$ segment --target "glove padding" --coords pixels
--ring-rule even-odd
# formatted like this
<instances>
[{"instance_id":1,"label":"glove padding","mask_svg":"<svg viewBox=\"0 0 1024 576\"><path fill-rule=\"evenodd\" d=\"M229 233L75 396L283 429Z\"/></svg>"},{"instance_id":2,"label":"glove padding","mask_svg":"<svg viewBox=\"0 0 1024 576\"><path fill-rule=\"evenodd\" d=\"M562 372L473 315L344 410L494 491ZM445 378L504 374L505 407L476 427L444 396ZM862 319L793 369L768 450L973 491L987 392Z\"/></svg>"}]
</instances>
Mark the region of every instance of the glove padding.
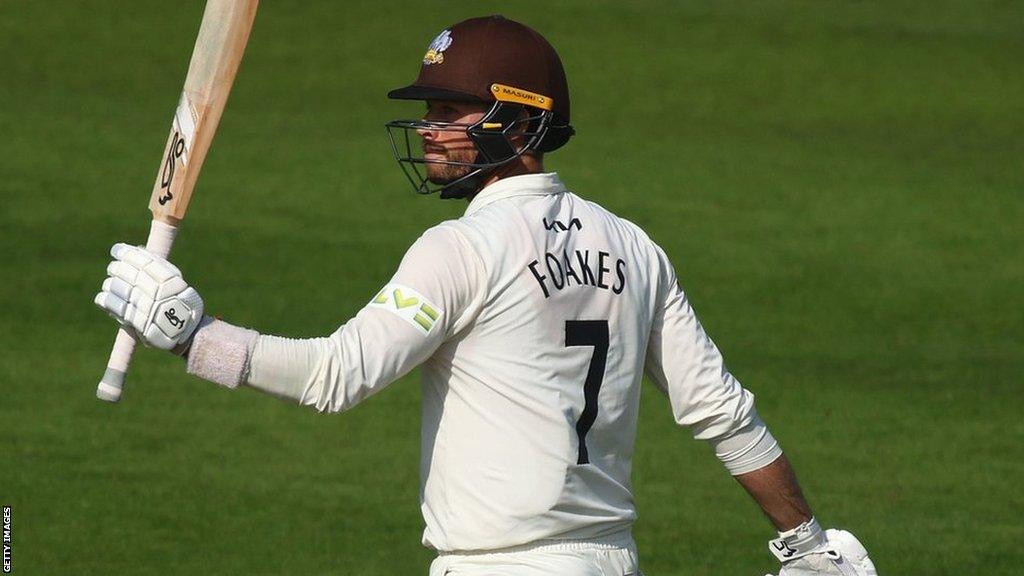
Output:
<instances>
[{"instance_id":1,"label":"glove padding","mask_svg":"<svg viewBox=\"0 0 1024 576\"><path fill-rule=\"evenodd\" d=\"M768 548L783 564L778 576L877 576L877 572L866 550L854 535L847 531L831 529L824 532L814 518L791 530L780 533L778 538L769 542Z\"/></svg>"},{"instance_id":2,"label":"glove padding","mask_svg":"<svg viewBox=\"0 0 1024 576\"><path fill-rule=\"evenodd\" d=\"M140 247L119 243L111 247L111 255L114 259L107 267L108 278L103 282L101 290L94 299L95 304L104 310L145 345L182 354L187 351L194 333L203 316L204 304L199 294L183 280L180 270L168 261Z\"/></svg>"}]
</instances>

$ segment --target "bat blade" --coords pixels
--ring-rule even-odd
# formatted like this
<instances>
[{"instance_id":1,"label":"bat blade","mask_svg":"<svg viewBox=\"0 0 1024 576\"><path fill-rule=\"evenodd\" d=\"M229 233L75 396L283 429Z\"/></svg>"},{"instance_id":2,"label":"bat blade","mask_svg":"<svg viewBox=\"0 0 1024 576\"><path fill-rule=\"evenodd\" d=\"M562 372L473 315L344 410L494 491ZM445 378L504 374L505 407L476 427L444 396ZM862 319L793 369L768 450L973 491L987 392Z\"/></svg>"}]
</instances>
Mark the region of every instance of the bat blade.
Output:
<instances>
[{"instance_id":1,"label":"bat blade","mask_svg":"<svg viewBox=\"0 0 1024 576\"><path fill-rule=\"evenodd\" d=\"M185 215L199 174L216 131L246 46L259 0L208 0L179 102L151 196L149 207L154 216L146 247L163 258L169 255L179 224ZM119 401L136 342L129 332L121 328L118 333L104 374L96 390L96 397L109 402Z\"/></svg>"},{"instance_id":2,"label":"bat blade","mask_svg":"<svg viewBox=\"0 0 1024 576\"><path fill-rule=\"evenodd\" d=\"M204 161L216 131L245 49L259 0L208 0L184 85L174 117L152 194L149 207L155 218L173 224L183 219Z\"/></svg>"}]
</instances>

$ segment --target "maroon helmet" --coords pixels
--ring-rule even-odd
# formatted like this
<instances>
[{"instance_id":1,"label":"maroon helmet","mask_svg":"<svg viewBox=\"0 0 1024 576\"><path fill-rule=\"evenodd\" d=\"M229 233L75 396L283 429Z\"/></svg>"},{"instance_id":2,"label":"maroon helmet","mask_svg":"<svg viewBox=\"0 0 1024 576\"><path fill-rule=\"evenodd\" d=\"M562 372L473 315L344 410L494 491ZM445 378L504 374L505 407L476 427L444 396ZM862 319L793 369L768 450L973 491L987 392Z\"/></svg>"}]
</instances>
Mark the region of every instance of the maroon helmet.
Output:
<instances>
[{"instance_id":1,"label":"maroon helmet","mask_svg":"<svg viewBox=\"0 0 1024 576\"><path fill-rule=\"evenodd\" d=\"M463 197L473 192L489 170L513 161L528 151L550 152L564 145L575 132L570 125L570 103L566 78L560 59L552 46L539 33L524 25L500 16L489 16L464 20L441 32L428 46L416 82L388 93L388 98L414 100L445 100L491 104L490 108L482 120L471 126L421 120L397 120L387 124L396 158L418 192L425 193L440 191L443 198ZM414 154L409 134L417 129L465 131L476 147L478 153L476 161L469 163L444 162L473 168L466 176L433 189L421 172L420 165L432 162ZM393 129L403 129L404 147L396 140ZM512 133L519 137L513 142Z\"/></svg>"}]
</instances>

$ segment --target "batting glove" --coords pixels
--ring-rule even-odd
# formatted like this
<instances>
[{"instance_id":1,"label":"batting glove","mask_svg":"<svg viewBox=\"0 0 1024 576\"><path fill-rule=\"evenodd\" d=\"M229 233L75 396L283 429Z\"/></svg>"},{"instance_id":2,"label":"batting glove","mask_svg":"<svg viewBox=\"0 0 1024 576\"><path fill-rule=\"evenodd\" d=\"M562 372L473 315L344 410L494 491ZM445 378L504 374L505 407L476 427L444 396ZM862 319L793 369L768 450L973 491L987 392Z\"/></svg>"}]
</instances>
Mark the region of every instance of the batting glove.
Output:
<instances>
[{"instance_id":1,"label":"batting glove","mask_svg":"<svg viewBox=\"0 0 1024 576\"><path fill-rule=\"evenodd\" d=\"M782 568L778 576L877 576L877 572L865 549L854 535L846 531L831 529L824 532L814 518L791 530L779 533L779 538L769 541L768 548L782 564Z\"/></svg>"},{"instance_id":2,"label":"batting glove","mask_svg":"<svg viewBox=\"0 0 1024 576\"><path fill-rule=\"evenodd\" d=\"M101 290L94 299L95 304L105 311L145 345L182 354L187 352L192 337L203 316L204 304L199 294L183 280L180 270L168 261L140 247L119 243L112 246L111 255L114 259L107 267L108 278L103 282Z\"/></svg>"}]
</instances>

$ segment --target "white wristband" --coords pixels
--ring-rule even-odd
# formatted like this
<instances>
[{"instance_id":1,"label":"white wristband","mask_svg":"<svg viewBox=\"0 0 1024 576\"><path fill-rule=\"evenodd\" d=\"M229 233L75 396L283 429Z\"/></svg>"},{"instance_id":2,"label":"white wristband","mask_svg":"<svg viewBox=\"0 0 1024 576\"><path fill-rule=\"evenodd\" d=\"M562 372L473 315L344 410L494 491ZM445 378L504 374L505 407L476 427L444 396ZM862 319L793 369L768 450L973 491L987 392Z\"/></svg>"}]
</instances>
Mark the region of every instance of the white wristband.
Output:
<instances>
[{"instance_id":1,"label":"white wristband","mask_svg":"<svg viewBox=\"0 0 1024 576\"><path fill-rule=\"evenodd\" d=\"M188 354L187 369L189 373L229 388L236 388L247 379L251 357L259 334L253 330L232 325L210 317L205 317L193 336L191 347Z\"/></svg>"}]
</instances>

